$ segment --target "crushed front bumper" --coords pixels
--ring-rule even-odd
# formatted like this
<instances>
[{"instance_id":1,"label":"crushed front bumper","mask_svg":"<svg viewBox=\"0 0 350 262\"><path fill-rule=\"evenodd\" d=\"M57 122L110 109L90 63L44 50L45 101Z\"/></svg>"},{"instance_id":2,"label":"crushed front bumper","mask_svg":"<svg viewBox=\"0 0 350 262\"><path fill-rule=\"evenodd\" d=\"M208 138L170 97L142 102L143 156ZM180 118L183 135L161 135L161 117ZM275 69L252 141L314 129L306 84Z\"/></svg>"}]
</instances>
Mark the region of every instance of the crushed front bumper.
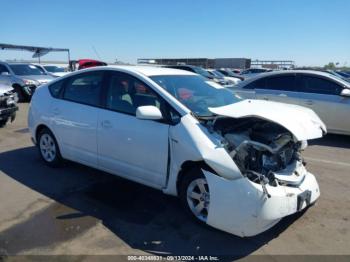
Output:
<instances>
[{"instance_id":1,"label":"crushed front bumper","mask_svg":"<svg viewBox=\"0 0 350 262\"><path fill-rule=\"evenodd\" d=\"M207 224L219 229L242 237L253 236L261 233L272 227L284 217L293 214L302 210L316 201L320 195L319 186L313 174L307 172L303 181L297 186L266 186L270 197L269 199L264 192L261 185L255 183L244 177L236 180L228 180L204 170L204 173L207 179L210 193L210 203L207 221Z\"/></svg>"}]
</instances>

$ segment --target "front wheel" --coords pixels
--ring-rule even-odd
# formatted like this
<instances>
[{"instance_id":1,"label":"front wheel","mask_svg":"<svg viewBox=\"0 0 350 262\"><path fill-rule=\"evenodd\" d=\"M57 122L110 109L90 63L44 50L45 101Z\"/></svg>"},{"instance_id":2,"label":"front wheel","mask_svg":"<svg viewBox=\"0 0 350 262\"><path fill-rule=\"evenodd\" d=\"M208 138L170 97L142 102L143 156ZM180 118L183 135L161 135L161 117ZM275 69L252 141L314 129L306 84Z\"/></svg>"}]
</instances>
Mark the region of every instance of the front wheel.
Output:
<instances>
[{"instance_id":1,"label":"front wheel","mask_svg":"<svg viewBox=\"0 0 350 262\"><path fill-rule=\"evenodd\" d=\"M45 162L47 164L52 167L56 167L60 166L62 162L62 158L55 138L51 131L45 128L39 133L38 138L38 144L39 152L42 158Z\"/></svg>"},{"instance_id":2,"label":"front wheel","mask_svg":"<svg viewBox=\"0 0 350 262\"><path fill-rule=\"evenodd\" d=\"M181 184L180 189L180 197L185 207L188 211L197 221L202 223L206 223L208 215L209 208L210 202L210 196L209 187L206 178L202 172L199 168L195 168L186 174Z\"/></svg>"}]
</instances>

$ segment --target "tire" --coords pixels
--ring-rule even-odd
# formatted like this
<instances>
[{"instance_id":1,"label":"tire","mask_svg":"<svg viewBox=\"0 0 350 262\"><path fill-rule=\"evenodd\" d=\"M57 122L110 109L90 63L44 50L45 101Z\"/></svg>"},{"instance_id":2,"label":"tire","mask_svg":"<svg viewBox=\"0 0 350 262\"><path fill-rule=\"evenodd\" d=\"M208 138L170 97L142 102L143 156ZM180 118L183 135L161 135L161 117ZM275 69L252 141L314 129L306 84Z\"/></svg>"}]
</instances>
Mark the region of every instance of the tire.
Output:
<instances>
[{"instance_id":1,"label":"tire","mask_svg":"<svg viewBox=\"0 0 350 262\"><path fill-rule=\"evenodd\" d=\"M44 130L41 130L38 136L37 144L40 156L48 166L53 167L58 167L62 165L63 160L56 140L54 136L50 130L46 128L42 129Z\"/></svg>"},{"instance_id":2,"label":"tire","mask_svg":"<svg viewBox=\"0 0 350 262\"><path fill-rule=\"evenodd\" d=\"M4 127L6 124L8 120L8 118L6 119L0 120L0 128Z\"/></svg>"},{"instance_id":3,"label":"tire","mask_svg":"<svg viewBox=\"0 0 350 262\"><path fill-rule=\"evenodd\" d=\"M180 184L179 193L181 201L187 211L195 220L201 224L206 224L210 202L210 194L208 184L206 179L200 168L197 167L192 169L185 173L183 178Z\"/></svg>"}]
</instances>

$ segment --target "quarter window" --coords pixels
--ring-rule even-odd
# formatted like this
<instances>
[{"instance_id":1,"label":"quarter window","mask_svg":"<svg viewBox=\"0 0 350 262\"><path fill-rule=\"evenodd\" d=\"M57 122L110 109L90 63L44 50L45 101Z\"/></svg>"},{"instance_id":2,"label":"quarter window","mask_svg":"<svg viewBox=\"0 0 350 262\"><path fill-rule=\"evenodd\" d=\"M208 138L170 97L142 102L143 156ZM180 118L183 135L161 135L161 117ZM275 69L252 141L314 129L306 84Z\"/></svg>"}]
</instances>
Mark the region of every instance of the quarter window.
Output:
<instances>
[{"instance_id":1,"label":"quarter window","mask_svg":"<svg viewBox=\"0 0 350 262\"><path fill-rule=\"evenodd\" d=\"M58 98L60 95L64 85L64 80L62 80L57 82L56 82L50 85L49 86L49 90L52 96L56 98Z\"/></svg>"},{"instance_id":2,"label":"quarter window","mask_svg":"<svg viewBox=\"0 0 350 262\"><path fill-rule=\"evenodd\" d=\"M332 95L339 95L342 89L342 87L336 83L332 81L318 77L303 75L299 76L298 75L297 83L297 87L300 92L311 93L323 94Z\"/></svg>"},{"instance_id":3,"label":"quarter window","mask_svg":"<svg viewBox=\"0 0 350 262\"><path fill-rule=\"evenodd\" d=\"M64 94L63 98L67 100L88 105L99 106L100 96L101 87L102 87L103 74L102 70L97 72L91 72L77 75L72 77L66 82Z\"/></svg>"}]
</instances>

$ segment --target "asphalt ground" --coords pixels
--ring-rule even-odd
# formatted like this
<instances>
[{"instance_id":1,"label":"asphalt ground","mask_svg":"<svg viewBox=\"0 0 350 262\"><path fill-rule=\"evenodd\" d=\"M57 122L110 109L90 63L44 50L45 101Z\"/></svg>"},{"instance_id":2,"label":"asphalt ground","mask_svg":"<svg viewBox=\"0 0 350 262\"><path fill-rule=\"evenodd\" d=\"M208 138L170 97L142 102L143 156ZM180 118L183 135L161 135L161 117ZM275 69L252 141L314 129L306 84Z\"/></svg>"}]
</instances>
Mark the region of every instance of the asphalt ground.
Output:
<instances>
[{"instance_id":1,"label":"asphalt ground","mask_svg":"<svg viewBox=\"0 0 350 262\"><path fill-rule=\"evenodd\" d=\"M209 255L224 256L226 261L238 258L245 258L249 255L264 255L270 257L277 255L350 255L350 136L330 135L318 140L311 141L304 154L309 171L315 174L320 185L321 196L318 202L304 212L287 217L270 230L255 237L241 238L213 229L199 225L191 220L183 210L179 201L158 191L75 163L67 162L62 168L54 169L47 167L40 158L36 148L32 144L27 126L27 118L28 104L22 103L15 121L0 129L0 256L25 255Z\"/></svg>"}]
</instances>

